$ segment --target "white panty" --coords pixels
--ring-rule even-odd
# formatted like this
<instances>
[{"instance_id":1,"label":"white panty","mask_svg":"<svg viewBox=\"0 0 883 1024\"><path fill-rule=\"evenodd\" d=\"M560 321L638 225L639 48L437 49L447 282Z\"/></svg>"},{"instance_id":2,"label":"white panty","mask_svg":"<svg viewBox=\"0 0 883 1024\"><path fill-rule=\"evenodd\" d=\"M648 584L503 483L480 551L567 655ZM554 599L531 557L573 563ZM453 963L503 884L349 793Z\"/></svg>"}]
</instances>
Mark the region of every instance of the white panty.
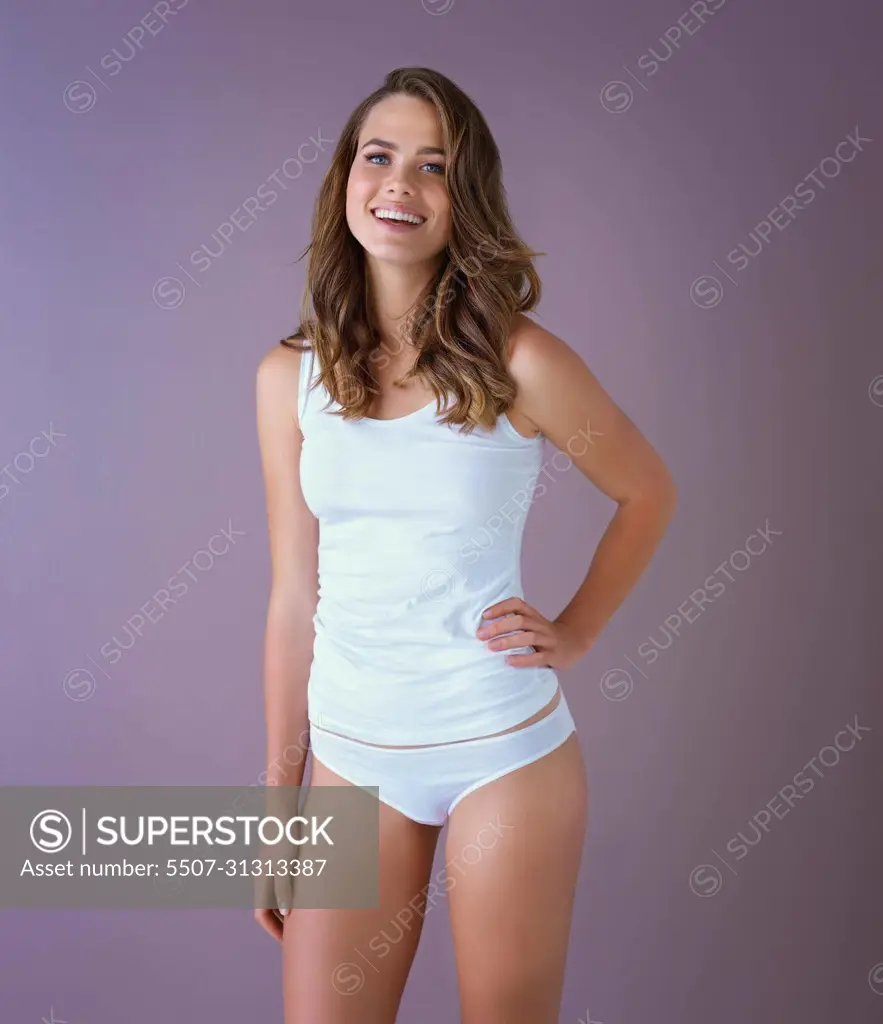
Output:
<instances>
[{"instance_id":1,"label":"white panty","mask_svg":"<svg viewBox=\"0 0 883 1024\"><path fill-rule=\"evenodd\" d=\"M378 787L380 800L415 821L440 826L463 798L482 786L543 757L562 744L576 728L562 690L557 705L550 714L524 728L498 735L439 745L397 748L372 746L311 725L311 744L314 756L329 769L349 782L360 787Z\"/></svg>"}]
</instances>

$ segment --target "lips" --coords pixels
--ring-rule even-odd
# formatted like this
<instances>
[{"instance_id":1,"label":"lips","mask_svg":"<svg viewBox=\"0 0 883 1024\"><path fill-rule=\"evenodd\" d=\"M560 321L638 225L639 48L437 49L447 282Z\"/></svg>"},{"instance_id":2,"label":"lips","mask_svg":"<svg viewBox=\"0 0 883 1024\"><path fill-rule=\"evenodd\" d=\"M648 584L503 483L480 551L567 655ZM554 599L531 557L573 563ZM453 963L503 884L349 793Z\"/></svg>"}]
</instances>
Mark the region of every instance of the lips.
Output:
<instances>
[{"instance_id":1,"label":"lips","mask_svg":"<svg viewBox=\"0 0 883 1024\"><path fill-rule=\"evenodd\" d=\"M427 222L424 220L418 223L407 220L402 220L389 217L378 217L372 211L372 215L376 222L387 235L394 234L404 234L419 230Z\"/></svg>"},{"instance_id":2,"label":"lips","mask_svg":"<svg viewBox=\"0 0 883 1024\"><path fill-rule=\"evenodd\" d=\"M403 203L378 203L377 206L370 207L373 214L380 210L388 210L392 213L407 213L414 217L420 217L421 220L427 220L419 210L415 210Z\"/></svg>"}]
</instances>

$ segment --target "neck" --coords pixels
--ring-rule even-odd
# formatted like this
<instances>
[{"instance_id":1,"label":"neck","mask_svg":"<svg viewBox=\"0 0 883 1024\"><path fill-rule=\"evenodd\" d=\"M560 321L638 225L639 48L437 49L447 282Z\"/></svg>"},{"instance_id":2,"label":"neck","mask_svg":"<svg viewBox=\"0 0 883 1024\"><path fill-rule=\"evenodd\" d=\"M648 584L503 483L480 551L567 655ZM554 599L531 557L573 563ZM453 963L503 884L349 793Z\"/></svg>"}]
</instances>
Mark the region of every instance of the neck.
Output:
<instances>
[{"instance_id":1,"label":"neck","mask_svg":"<svg viewBox=\"0 0 883 1024\"><path fill-rule=\"evenodd\" d=\"M389 347L391 357L411 349L407 328L411 318L410 314L419 297L437 271L437 261L406 264L395 264L378 260L366 252L366 273L370 311L383 345Z\"/></svg>"}]
</instances>

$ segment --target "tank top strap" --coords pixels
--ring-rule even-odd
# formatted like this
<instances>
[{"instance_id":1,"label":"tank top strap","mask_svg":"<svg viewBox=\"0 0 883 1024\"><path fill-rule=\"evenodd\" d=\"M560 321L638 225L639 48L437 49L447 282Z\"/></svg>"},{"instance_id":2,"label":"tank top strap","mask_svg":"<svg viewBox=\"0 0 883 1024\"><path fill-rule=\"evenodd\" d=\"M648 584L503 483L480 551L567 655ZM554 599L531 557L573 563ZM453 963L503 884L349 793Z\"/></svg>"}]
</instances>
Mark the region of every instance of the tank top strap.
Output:
<instances>
[{"instance_id":1,"label":"tank top strap","mask_svg":"<svg viewBox=\"0 0 883 1024\"><path fill-rule=\"evenodd\" d=\"M310 395L309 388L314 379L315 363L315 348L311 346L309 350L302 352L299 380L298 403L298 416L301 426L306 415L308 400Z\"/></svg>"}]
</instances>

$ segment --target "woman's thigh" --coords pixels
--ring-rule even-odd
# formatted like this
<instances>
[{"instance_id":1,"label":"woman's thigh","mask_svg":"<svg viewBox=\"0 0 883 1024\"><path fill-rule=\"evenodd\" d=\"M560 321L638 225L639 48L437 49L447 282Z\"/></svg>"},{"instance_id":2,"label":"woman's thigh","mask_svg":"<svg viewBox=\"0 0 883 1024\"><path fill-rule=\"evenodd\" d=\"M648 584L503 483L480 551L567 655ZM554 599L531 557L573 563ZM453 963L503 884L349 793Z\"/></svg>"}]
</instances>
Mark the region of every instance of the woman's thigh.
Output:
<instances>
[{"instance_id":1,"label":"woman's thigh","mask_svg":"<svg viewBox=\"0 0 883 1024\"><path fill-rule=\"evenodd\" d=\"M440 828L415 822L383 803L379 804L379 907L375 909L292 909L286 917L283 938L283 984L286 1024L393 1024L419 940L425 908L426 893ZM311 783L317 786L350 784L313 757Z\"/></svg>"},{"instance_id":2,"label":"woman's thigh","mask_svg":"<svg viewBox=\"0 0 883 1024\"><path fill-rule=\"evenodd\" d=\"M446 869L451 882L449 897L463 1024L557 1024L571 924L573 902L586 831L588 790L585 768L576 733L550 753L473 791L455 806L450 818L446 847Z\"/></svg>"}]
</instances>

